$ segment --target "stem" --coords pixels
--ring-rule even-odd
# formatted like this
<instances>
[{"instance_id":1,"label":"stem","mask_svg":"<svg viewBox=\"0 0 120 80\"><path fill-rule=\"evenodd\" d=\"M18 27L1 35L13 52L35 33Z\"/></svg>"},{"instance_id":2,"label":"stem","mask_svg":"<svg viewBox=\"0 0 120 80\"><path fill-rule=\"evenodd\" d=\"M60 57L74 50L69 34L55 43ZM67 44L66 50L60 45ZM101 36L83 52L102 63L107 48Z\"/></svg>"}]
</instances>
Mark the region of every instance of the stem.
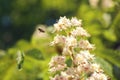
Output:
<instances>
[{"instance_id":1,"label":"stem","mask_svg":"<svg viewBox=\"0 0 120 80\"><path fill-rule=\"evenodd\" d=\"M74 68L76 65L74 62L74 58L75 59L73 52L74 54L74 50L73 47L69 47L70 51L70 56L72 60L72 64Z\"/></svg>"}]
</instances>

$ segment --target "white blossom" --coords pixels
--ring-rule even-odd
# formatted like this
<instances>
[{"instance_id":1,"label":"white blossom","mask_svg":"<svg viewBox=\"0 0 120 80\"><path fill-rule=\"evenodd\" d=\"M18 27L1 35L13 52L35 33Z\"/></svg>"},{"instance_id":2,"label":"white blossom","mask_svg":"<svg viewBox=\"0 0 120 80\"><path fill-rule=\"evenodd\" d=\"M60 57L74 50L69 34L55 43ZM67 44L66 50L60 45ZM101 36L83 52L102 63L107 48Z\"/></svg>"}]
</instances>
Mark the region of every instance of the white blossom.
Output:
<instances>
[{"instance_id":1,"label":"white blossom","mask_svg":"<svg viewBox=\"0 0 120 80\"><path fill-rule=\"evenodd\" d=\"M90 5L94 8L98 7L100 3L101 6L102 4L102 7L106 9L109 8L114 7L115 3L114 4L113 0L89 0Z\"/></svg>"},{"instance_id":2,"label":"white blossom","mask_svg":"<svg viewBox=\"0 0 120 80\"><path fill-rule=\"evenodd\" d=\"M66 76L67 80L79 80L80 79L80 75L78 74L77 73L77 69L73 67L69 68L67 68L67 70L63 72L61 72L62 77L63 76Z\"/></svg>"},{"instance_id":3,"label":"white blossom","mask_svg":"<svg viewBox=\"0 0 120 80\"><path fill-rule=\"evenodd\" d=\"M80 65L82 62L86 62L86 59L80 54L76 54L75 57L74 62L76 65Z\"/></svg>"},{"instance_id":4,"label":"white blossom","mask_svg":"<svg viewBox=\"0 0 120 80\"><path fill-rule=\"evenodd\" d=\"M63 56L55 56L54 58L53 56L49 64L50 70L48 71L52 72L55 72L61 70L63 70L66 66L65 61L65 57Z\"/></svg>"},{"instance_id":5,"label":"white blossom","mask_svg":"<svg viewBox=\"0 0 120 80\"><path fill-rule=\"evenodd\" d=\"M87 61L90 61L94 59L94 55L92 55L88 52L90 51L85 50L84 51L80 51L80 53L75 55L75 57L74 61L77 65L82 64L82 65L85 64L83 65L90 63Z\"/></svg>"},{"instance_id":6,"label":"white blossom","mask_svg":"<svg viewBox=\"0 0 120 80\"><path fill-rule=\"evenodd\" d=\"M99 67L101 66L95 63L94 63L92 64L91 64L90 68L90 72L103 72L103 70Z\"/></svg>"},{"instance_id":7,"label":"white blossom","mask_svg":"<svg viewBox=\"0 0 120 80\"><path fill-rule=\"evenodd\" d=\"M65 45L69 47L73 47L77 46L77 41L75 37L71 36L67 36L65 43Z\"/></svg>"},{"instance_id":8,"label":"white blossom","mask_svg":"<svg viewBox=\"0 0 120 80\"><path fill-rule=\"evenodd\" d=\"M74 29L71 33L71 35L76 37L77 36L82 36L89 37L91 35L89 34L88 34L86 30L85 30L81 27L76 27L76 29Z\"/></svg>"},{"instance_id":9,"label":"white blossom","mask_svg":"<svg viewBox=\"0 0 120 80\"><path fill-rule=\"evenodd\" d=\"M95 72L86 80L108 80L106 75L102 73L99 73Z\"/></svg>"},{"instance_id":10,"label":"white blossom","mask_svg":"<svg viewBox=\"0 0 120 80\"><path fill-rule=\"evenodd\" d=\"M110 8L114 6L114 4L113 0L102 0L102 4L101 2L103 8Z\"/></svg>"},{"instance_id":11,"label":"white blossom","mask_svg":"<svg viewBox=\"0 0 120 80\"><path fill-rule=\"evenodd\" d=\"M80 75L83 73L82 65L81 67L80 65L76 67L76 72L79 76Z\"/></svg>"},{"instance_id":12,"label":"white blossom","mask_svg":"<svg viewBox=\"0 0 120 80\"><path fill-rule=\"evenodd\" d=\"M51 80L69 80L65 77L67 76L58 75L55 75L55 77L50 79Z\"/></svg>"},{"instance_id":13,"label":"white blossom","mask_svg":"<svg viewBox=\"0 0 120 80\"><path fill-rule=\"evenodd\" d=\"M82 20L79 20L75 17L74 16L71 20L72 27L73 26L79 27L77 26L81 27L82 22L81 24Z\"/></svg>"},{"instance_id":14,"label":"white blossom","mask_svg":"<svg viewBox=\"0 0 120 80\"><path fill-rule=\"evenodd\" d=\"M60 17L59 21L55 24L54 25L55 31L59 32L60 31L65 30L69 27L71 27L71 24L69 19L68 19L64 16L65 17Z\"/></svg>"},{"instance_id":15,"label":"white blossom","mask_svg":"<svg viewBox=\"0 0 120 80\"><path fill-rule=\"evenodd\" d=\"M84 56L82 56L81 54L78 54L75 56L74 62L77 66L80 66L78 68L81 73L82 71L86 71L86 72L89 71L90 65L89 61L87 61L87 59L84 58ZM82 71L80 71L82 69ZM80 69L79 68L80 68Z\"/></svg>"},{"instance_id":16,"label":"white blossom","mask_svg":"<svg viewBox=\"0 0 120 80\"><path fill-rule=\"evenodd\" d=\"M89 0L90 5L95 8L98 6L99 0Z\"/></svg>"},{"instance_id":17,"label":"white blossom","mask_svg":"<svg viewBox=\"0 0 120 80\"><path fill-rule=\"evenodd\" d=\"M85 51L80 51L80 55L84 57L84 59L89 60L93 60L94 59L94 55L90 54L88 50L83 50Z\"/></svg>"},{"instance_id":18,"label":"white blossom","mask_svg":"<svg viewBox=\"0 0 120 80\"><path fill-rule=\"evenodd\" d=\"M65 46L63 49L62 54L68 56L66 55L70 55L71 51L69 48L70 47Z\"/></svg>"},{"instance_id":19,"label":"white blossom","mask_svg":"<svg viewBox=\"0 0 120 80\"><path fill-rule=\"evenodd\" d=\"M90 54L90 50L94 49L94 45L89 43L89 41L84 39L83 37L88 37L91 35L89 34L88 34L86 30L81 27L81 20L79 20L76 18L75 17L70 20L65 17L60 17L59 21L55 24L54 25L55 31L59 32L57 31L67 30L66 33L67 34L60 34L60 33L55 36L53 42L52 40L51 45L63 44L62 45L62 52L61 56L57 56L53 57L52 58L49 64L49 71L55 75L49 79L54 80L107 80L107 76L105 75L103 70L100 68L99 64L98 64L94 62L95 58L94 55ZM68 64L66 62L68 58L69 59L72 61L68 67ZM85 79L84 74L89 75L91 76L86 76L86 78ZM77 37L80 37L80 41L79 42ZM59 73L55 73L55 72L59 71Z\"/></svg>"},{"instance_id":20,"label":"white blossom","mask_svg":"<svg viewBox=\"0 0 120 80\"><path fill-rule=\"evenodd\" d=\"M86 50L89 50L94 49L94 45L89 43L89 41L87 40L83 40L81 39L78 44L79 48Z\"/></svg>"},{"instance_id":21,"label":"white blossom","mask_svg":"<svg viewBox=\"0 0 120 80\"><path fill-rule=\"evenodd\" d=\"M61 35L57 35L54 37L54 41L51 42L51 45L54 45L60 43L64 43L65 42L65 38L67 37Z\"/></svg>"}]
</instances>

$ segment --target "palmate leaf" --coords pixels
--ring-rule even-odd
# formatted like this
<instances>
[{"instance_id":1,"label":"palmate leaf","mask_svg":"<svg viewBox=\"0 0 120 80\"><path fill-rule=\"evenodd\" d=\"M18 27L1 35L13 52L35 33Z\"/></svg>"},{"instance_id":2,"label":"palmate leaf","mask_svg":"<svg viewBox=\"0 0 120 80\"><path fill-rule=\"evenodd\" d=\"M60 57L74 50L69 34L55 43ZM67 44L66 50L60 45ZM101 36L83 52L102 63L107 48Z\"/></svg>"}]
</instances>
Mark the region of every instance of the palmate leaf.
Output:
<instances>
[{"instance_id":1,"label":"palmate leaf","mask_svg":"<svg viewBox=\"0 0 120 80\"><path fill-rule=\"evenodd\" d=\"M113 69L112 64L109 63L105 60L99 57L96 57L95 60L96 63L100 64L101 67L104 71L112 80L116 80L113 74Z\"/></svg>"},{"instance_id":2,"label":"palmate leaf","mask_svg":"<svg viewBox=\"0 0 120 80\"><path fill-rule=\"evenodd\" d=\"M100 50L97 50L96 54L102 57L112 63L120 68L120 61L119 63L120 59L120 51L116 51L108 49L104 49Z\"/></svg>"},{"instance_id":3,"label":"palmate leaf","mask_svg":"<svg viewBox=\"0 0 120 80\"><path fill-rule=\"evenodd\" d=\"M26 54L26 55L36 59L39 60L44 60L44 58L40 50L34 48L32 49L27 51Z\"/></svg>"},{"instance_id":4,"label":"palmate leaf","mask_svg":"<svg viewBox=\"0 0 120 80\"><path fill-rule=\"evenodd\" d=\"M119 11L113 21L112 25L110 26L112 30L113 28L115 35L116 33L117 38L120 39L120 34L119 36L120 32L120 11Z\"/></svg>"}]
</instances>

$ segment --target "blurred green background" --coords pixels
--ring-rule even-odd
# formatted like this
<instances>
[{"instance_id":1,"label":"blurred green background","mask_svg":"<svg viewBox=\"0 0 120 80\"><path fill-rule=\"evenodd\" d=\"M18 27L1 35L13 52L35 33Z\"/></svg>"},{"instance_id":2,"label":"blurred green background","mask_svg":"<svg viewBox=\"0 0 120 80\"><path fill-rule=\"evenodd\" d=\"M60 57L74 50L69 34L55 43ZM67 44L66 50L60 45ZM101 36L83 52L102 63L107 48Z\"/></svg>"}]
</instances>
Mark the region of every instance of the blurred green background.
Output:
<instances>
[{"instance_id":1,"label":"blurred green background","mask_svg":"<svg viewBox=\"0 0 120 80\"><path fill-rule=\"evenodd\" d=\"M111 77L112 80L119 80L120 78L120 24L120 0L0 0L0 80L49 80L48 64L51 57L59 52L59 47L50 47L48 42L52 41L52 39L54 34L50 33L52 30L52 25L58 20L60 16L66 16L67 18L76 17L80 19L82 19L83 27L92 35L89 39L91 43L95 44L96 48L93 52L97 57L96 60L102 67L107 75ZM24 52L25 56L25 58L22 71L17 70L17 60L16 62L17 55L17 51L20 50ZM43 28L44 30L45 28L46 33L41 33L36 29L38 26Z\"/></svg>"}]
</instances>

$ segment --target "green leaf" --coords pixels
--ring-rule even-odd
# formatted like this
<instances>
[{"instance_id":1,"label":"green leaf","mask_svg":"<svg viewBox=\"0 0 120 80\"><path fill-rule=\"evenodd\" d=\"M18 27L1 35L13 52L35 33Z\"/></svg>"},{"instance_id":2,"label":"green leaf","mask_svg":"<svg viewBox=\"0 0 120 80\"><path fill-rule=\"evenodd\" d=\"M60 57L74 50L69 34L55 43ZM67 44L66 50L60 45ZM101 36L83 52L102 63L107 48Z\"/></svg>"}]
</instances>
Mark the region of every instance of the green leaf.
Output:
<instances>
[{"instance_id":1,"label":"green leaf","mask_svg":"<svg viewBox=\"0 0 120 80\"><path fill-rule=\"evenodd\" d=\"M105 60L99 57L96 57L95 62L99 64L100 64L101 67L104 71L112 80L116 80L113 74L113 69L112 65Z\"/></svg>"},{"instance_id":2,"label":"green leaf","mask_svg":"<svg viewBox=\"0 0 120 80\"><path fill-rule=\"evenodd\" d=\"M21 39L23 40L20 40L16 43L15 48L19 49L24 51L30 49L32 47L28 41Z\"/></svg>"},{"instance_id":3,"label":"green leaf","mask_svg":"<svg viewBox=\"0 0 120 80\"><path fill-rule=\"evenodd\" d=\"M110 41L114 42L118 39L117 38L115 34L113 29L111 29L104 31L103 34L106 39Z\"/></svg>"},{"instance_id":4,"label":"green leaf","mask_svg":"<svg viewBox=\"0 0 120 80\"><path fill-rule=\"evenodd\" d=\"M72 63L72 60L70 58L66 60L66 63L68 67L71 67Z\"/></svg>"},{"instance_id":5,"label":"green leaf","mask_svg":"<svg viewBox=\"0 0 120 80\"><path fill-rule=\"evenodd\" d=\"M34 48L26 52L26 56L27 55L38 60L44 60L44 58L40 50Z\"/></svg>"},{"instance_id":6,"label":"green leaf","mask_svg":"<svg viewBox=\"0 0 120 80\"><path fill-rule=\"evenodd\" d=\"M15 65L13 65L11 66L7 69L4 77L3 80L11 80L12 76L13 78L13 74L15 67Z\"/></svg>"},{"instance_id":7,"label":"green leaf","mask_svg":"<svg viewBox=\"0 0 120 80\"><path fill-rule=\"evenodd\" d=\"M96 51L96 54L102 57L115 65L118 65L116 66L120 67L120 61L119 63L120 59L120 51L116 51L108 49L104 49Z\"/></svg>"},{"instance_id":8,"label":"green leaf","mask_svg":"<svg viewBox=\"0 0 120 80\"><path fill-rule=\"evenodd\" d=\"M116 16L114 20L113 21L112 25L111 26L112 29L114 29L114 31L119 41L120 37L120 33L119 35L120 31L120 11L119 11Z\"/></svg>"}]
</instances>

